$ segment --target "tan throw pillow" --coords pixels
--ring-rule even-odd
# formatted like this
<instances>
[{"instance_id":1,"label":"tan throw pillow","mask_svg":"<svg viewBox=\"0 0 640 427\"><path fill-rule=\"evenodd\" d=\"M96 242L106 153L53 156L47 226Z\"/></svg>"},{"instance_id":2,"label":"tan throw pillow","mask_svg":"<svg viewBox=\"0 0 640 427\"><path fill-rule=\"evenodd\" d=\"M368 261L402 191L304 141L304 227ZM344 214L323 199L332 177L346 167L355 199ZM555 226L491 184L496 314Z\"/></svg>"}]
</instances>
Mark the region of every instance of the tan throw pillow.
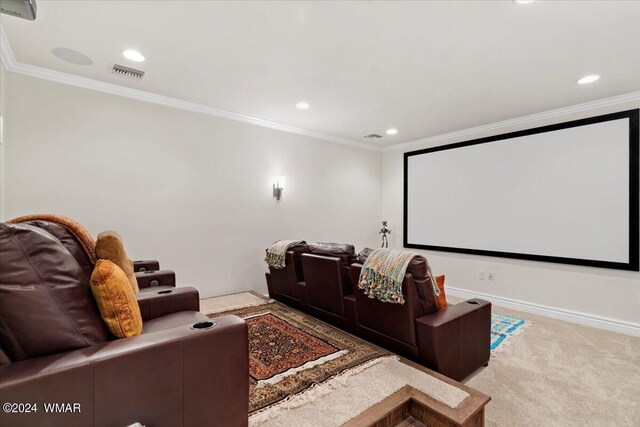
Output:
<instances>
[{"instance_id":1,"label":"tan throw pillow","mask_svg":"<svg viewBox=\"0 0 640 427\"><path fill-rule=\"evenodd\" d=\"M106 231L99 234L96 243L96 247L95 249L97 258L102 259L109 260L116 264L125 274L135 295L139 293L139 289L136 277L135 276L132 261L127 257L122 240L118 234L114 231Z\"/></svg>"},{"instance_id":2,"label":"tan throw pillow","mask_svg":"<svg viewBox=\"0 0 640 427\"><path fill-rule=\"evenodd\" d=\"M119 338L136 336L141 334L143 327L140 309L138 303L125 274L116 264L108 260L101 260L97 261L91 277L91 289L96 301L103 320L113 335Z\"/></svg>"}]
</instances>

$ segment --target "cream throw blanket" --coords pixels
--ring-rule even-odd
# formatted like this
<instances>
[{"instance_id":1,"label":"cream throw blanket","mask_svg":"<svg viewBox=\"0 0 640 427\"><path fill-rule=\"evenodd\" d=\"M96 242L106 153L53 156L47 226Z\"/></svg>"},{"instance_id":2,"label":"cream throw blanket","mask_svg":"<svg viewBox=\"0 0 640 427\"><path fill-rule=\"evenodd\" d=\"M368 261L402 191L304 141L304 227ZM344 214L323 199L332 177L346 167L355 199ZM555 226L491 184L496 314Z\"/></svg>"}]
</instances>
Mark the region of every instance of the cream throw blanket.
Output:
<instances>
[{"instance_id":1,"label":"cream throw blanket","mask_svg":"<svg viewBox=\"0 0 640 427\"><path fill-rule=\"evenodd\" d=\"M286 253L289 247L295 244L302 242L301 240L283 240L275 242L268 250L266 255L265 261L269 267L276 269L281 269L285 267L285 259Z\"/></svg>"},{"instance_id":2,"label":"cream throw blanket","mask_svg":"<svg viewBox=\"0 0 640 427\"><path fill-rule=\"evenodd\" d=\"M359 279L358 286L369 298L375 298L383 302L387 302L404 304L404 297L402 291L402 284L409 264L414 257L425 258L415 252L395 249L380 248L373 251L366 260L362 268ZM438 296L440 292L432 273L431 268L427 265L427 273L431 280L435 295Z\"/></svg>"}]
</instances>

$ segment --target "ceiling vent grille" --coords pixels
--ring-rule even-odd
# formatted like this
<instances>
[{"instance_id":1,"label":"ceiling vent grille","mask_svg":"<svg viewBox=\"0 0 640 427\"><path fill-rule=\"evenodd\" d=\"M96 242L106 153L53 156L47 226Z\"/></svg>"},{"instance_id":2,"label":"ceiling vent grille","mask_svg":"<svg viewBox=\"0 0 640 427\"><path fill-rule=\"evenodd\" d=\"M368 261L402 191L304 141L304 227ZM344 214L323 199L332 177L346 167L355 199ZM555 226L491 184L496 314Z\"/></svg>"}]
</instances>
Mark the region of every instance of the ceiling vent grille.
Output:
<instances>
[{"instance_id":1,"label":"ceiling vent grille","mask_svg":"<svg viewBox=\"0 0 640 427\"><path fill-rule=\"evenodd\" d=\"M377 139L382 138L382 135L377 134L373 133L371 134L365 135L364 138L373 139Z\"/></svg>"},{"instance_id":2,"label":"ceiling vent grille","mask_svg":"<svg viewBox=\"0 0 640 427\"><path fill-rule=\"evenodd\" d=\"M137 79L142 79L146 72L126 67L121 65L115 64L112 70L113 74L125 77Z\"/></svg>"}]
</instances>

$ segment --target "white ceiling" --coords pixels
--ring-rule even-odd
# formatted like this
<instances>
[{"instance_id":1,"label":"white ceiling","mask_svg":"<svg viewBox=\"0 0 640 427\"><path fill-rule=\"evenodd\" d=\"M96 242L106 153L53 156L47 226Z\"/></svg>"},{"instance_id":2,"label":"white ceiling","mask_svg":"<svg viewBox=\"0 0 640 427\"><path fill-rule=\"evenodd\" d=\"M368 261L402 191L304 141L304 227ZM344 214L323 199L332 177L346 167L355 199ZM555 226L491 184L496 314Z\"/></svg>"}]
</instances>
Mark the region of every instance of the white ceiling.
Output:
<instances>
[{"instance_id":1,"label":"white ceiling","mask_svg":"<svg viewBox=\"0 0 640 427\"><path fill-rule=\"evenodd\" d=\"M33 22L2 15L1 22L17 61L106 82L118 84L313 131L361 142L363 135L396 127L399 134L385 137L375 144L395 144L640 90L640 1L540 1L524 5L510 1L344 2L73 1L38 1L38 18ZM52 55L51 50L61 47L77 50L94 60L91 66L72 65ZM132 81L110 74L114 62L146 71L144 80ZM122 58L122 49L138 49L148 58L142 65ZM591 85L575 85L577 78L593 73L601 74L601 80ZM294 107L302 99L312 106L304 112Z\"/></svg>"}]
</instances>

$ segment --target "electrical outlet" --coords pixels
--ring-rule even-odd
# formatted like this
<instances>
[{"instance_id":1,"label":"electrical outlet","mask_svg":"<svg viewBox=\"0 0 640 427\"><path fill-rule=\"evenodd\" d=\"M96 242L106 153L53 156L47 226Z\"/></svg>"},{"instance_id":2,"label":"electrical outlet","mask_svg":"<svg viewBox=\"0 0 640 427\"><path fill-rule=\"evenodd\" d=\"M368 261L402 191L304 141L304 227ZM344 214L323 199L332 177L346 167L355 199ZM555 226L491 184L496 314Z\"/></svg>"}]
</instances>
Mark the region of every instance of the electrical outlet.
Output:
<instances>
[{"instance_id":1,"label":"electrical outlet","mask_svg":"<svg viewBox=\"0 0 640 427\"><path fill-rule=\"evenodd\" d=\"M479 279L481 280L485 280L486 278L486 274L485 270L479 270Z\"/></svg>"},{"instance_id":2,"label":"electrical outlet","mask_svg":"<svg viewBox=\"0 0 640 427\"><path fill-rule=\"evenodd\" d=\"M487 275L488 280L489 280L493 281L495 277L493 272L488 272Z\"/></svg>"}]
</instances>

